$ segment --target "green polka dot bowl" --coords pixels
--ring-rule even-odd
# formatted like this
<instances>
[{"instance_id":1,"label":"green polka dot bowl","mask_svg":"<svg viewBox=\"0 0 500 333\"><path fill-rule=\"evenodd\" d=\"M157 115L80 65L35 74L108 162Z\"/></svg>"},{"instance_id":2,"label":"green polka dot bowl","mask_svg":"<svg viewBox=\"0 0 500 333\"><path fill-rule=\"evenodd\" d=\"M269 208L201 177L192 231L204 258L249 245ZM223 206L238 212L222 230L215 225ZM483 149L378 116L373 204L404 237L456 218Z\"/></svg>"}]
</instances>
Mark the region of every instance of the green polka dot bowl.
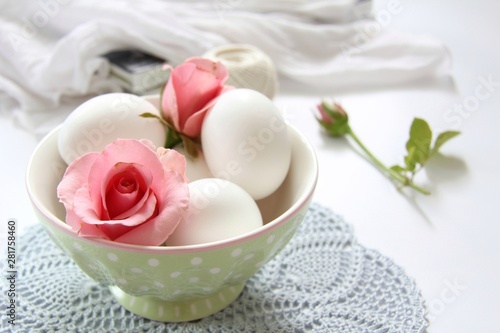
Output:
<instances>
[{"instance_id":1,"label":"green polka dot bowl","mask_svg":"<svg viewBox=\"0 0 500 333\"><path fill-rule=\"evenodd\" d=\"M267 198L257 201L265 223L260 229L227 240L190 246L139 246L97 239L79 237L64 221L65 210L56 197L56 188L61 179L66 167L58 152L57 146L58 128L51 132L39 143L30 160L27 172L27 189L37 215L52 240L91 278L108 286L115 299L128 310L143 317L158 321L173 322L188 321L206 317L223 309L236 299L242 291L246 281L281 250L293 236L307 211L317 182L318 168L315 154L310 144L297 130L290 126L289 131L292 148L291 166L285 180L279 189Z\"/></svg>"}]
</instances>

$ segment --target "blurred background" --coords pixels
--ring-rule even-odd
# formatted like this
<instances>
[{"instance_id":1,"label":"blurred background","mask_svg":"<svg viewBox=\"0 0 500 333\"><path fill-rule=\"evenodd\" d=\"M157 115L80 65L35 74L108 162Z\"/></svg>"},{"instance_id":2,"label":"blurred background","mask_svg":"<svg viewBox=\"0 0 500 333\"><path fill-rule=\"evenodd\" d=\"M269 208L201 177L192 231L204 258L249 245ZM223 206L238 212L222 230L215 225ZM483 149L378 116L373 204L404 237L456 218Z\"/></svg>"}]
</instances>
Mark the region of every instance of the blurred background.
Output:
<instances>
[{"instance_id":1,"label":"blurred background","mask_svg":"<svg viewBox=\"0 0 500 333\"><path fill-rule=\"evenodd\" d=\"M320 178L314 200L329 207L353 225L359 242L393 259L415 280L427 303L431 324L427 332L498 332L500 254L498 209L500 182L499 132L500 80L500 47L497 41L499 2L484 0L478 2L445 0L438 2L426 0L318 1L283 0L279 1L218 0L208 1L84 1L75 0L3 1L0 17L0 147L2 183L0 194L0 222L3 226L10 219L17 220L19 234L37 222L26 191L24 179L27 163L39 140L64 120L71 110L88 98L102 93L132 89L116 79L112 72L113 62L104 55L116 50L138 50L174 66L190 56L200 56L221 45L243 43L255 46L271 59L278 78L274 100L289 122L306 134L316 149L320 166ZM321 131L311 111L322 98L333 98L340 101L351 117L351 124L366 144L389 166L401 162L411 120L417 116L425 118L436 132L452 129L462 131L461 135L452 141L417 180L432 190L432 196L425 196L399 191L351 147L348 141L329 138ZM138 90L138 94L155 93L156 86ZM6 234L1 229L2 245Z\"/></svg>"}]
</instances>

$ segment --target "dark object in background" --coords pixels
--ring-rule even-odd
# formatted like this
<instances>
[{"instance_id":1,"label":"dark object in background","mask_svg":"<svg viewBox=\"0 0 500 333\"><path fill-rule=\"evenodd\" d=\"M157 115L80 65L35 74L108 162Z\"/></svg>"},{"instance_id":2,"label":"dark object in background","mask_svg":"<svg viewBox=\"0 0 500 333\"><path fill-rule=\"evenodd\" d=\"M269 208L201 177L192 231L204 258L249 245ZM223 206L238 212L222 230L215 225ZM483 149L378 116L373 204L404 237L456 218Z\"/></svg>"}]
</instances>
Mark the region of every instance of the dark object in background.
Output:
<instances>
[{"instance_id":1,"label":"dark object in background","mask_svg":"<svg viewBox=\"0 0 500 333\"><path fill-rule=\"evenodd\" d=\"M161 86L166 83L169 77L169 71L161 70L168 61L139 50L131 50L115 50L102 56L110 62L110 76L126 91L135 94L141 95L158 92Z\"/></svg>"}]
</instances>

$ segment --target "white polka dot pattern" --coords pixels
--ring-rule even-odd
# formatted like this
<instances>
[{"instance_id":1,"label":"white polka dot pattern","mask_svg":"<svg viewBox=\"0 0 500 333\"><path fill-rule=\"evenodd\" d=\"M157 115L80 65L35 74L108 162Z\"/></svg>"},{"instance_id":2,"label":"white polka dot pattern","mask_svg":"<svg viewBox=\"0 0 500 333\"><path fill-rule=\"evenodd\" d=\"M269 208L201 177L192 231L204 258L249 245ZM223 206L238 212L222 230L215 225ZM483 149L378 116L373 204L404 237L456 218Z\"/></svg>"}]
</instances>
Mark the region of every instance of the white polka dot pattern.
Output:
<instances>
[{"instance_id":1,"label":"white polka dot pattern","mask_svg":"<svg viewBox=\"0 0 500 333\"><path fill-rule=\"evenodd\" d=\"M158 304L140 302L140 298L130 298L125 305L160 316L170 314L176 318L183 318L187 314L201 314L208 310L218 311L218 304L231 300L241 292L233 284L237 278L246 278L244 267L260 268L246 283L243 293L229 306L215 315L196 322L168 324L169 330L183 332L216 331L232 331L235 326L244 322L245 326L238 326L240 332L351 332L422 333L427 325L424 317L425 311L420 291L402 269L378 252L367 249L357 243L351 227L330 211L318 205L312 205L308 216L291 242L272 260L266 264L268 257L262 246L281 247L289 235L286 230L273 230L274 238L266 237L252 248L236 246L225 252L213 254L228 260L217 264L209 258L196 253L186 254L182 264L163 274L164 262L156 255L144 255L140 261L113 250L102 251L100 259L88 261L90 251L85 241L74 247L73 239L63 245L81 265L77 266L53 244L39 226L27 231L19 240L19 266L17 285L18 301L16 325L27 331L53 331L62 327L69 331L85 331L139 333L162 331L166 324L140 318L119 305L105 286L88 278L80 269L90 272L106 283L116 284L123 290L134 287L139 294L157 293L165 300L181 297L188 287L198 295L214 295L183 307L180 303L170 309L163 303ZM120 268L115 276L105 269L107 265ZM0 293L5 294L7 286L3 279L0 283ZM217 281L227 287L223 293L212 281ZM42 307L49 312L41 318L36 317ZM0 325L0 333L7 332Z\"/></svg>"}]
</instances>

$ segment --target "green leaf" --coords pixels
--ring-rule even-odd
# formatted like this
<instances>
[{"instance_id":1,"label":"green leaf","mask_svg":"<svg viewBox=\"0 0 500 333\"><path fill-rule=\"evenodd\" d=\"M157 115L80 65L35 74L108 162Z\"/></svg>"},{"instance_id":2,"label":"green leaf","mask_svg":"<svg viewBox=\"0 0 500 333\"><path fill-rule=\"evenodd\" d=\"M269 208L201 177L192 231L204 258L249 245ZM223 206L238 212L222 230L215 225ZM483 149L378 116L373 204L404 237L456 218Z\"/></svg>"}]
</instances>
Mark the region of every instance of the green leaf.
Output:
<instances>
[{"instance_id":1,"label":"green leaf","mask_svg":"<svg viewBox=\"0 0 500 333\"><path fill-rule=\"evenodd\" d=\"M410 170L414 170L414 164L424 165L430 156L430 148L432 140L432 132L428 124L425 120L419 118L415 118L411 126L410 131L410 137L406 145L408 155L404 160L408 159L407 164L409 166L413 166Z\"/></svg>"},{"instance_id":2,"label":"green leaf","mask_svg":"<svg viewBox=\"0 0 500 333\"><path fill-rule=\"evenodd\" d=\"M395 166L390 167L390 170L395 171L396 173L403 174L406 170L407 172L407 169L403 167L398 165L393 165Z\"/></svg>"},{"instance_id":3,"label":"green leaf","mask_svg":"<svg viewBox=\"0 0 500 333\"><path fill-rule=\"evenodd\" d=\"M416 149L413 145L412 147L408 148L408 155L404 157L404 159L406 166L406 170L410 171L414 171L416 167L416 161L414 156L415 154Z\"/></svg>"},{"instance_id":4,"label":"green leaf","mask_svg":"<svg viewBox=\"0 0 500 333\"><path fill-rule=\"evenodd\" d=\"M140 117L149 118L157 118L155 119L161 118L157 115L153 114L153 113L146 112L144 113L143 113L139 115Z\"/></svg>"},{"instance_id":5,"label":"green leaf","mask_svg":"<svg viewBox=\"0 0 500 333\"><path fill-rule=\"evenodd\" d=\"M438 152L441 146L449 140L456 136L460 134L460 132L458 131L445 131L447 132L440 133L436 140L432 149L430 153L431 156Z\"/></svg>"},{"instance_id":6,"label":"green leaf","mask_svg":"<svg viewBox=\"0 0 500 333\"><path fill-rule=\"evenodd\" d=\"M401 177L405 178L407 177L406 172L409 171L405 168L399 165L394 165L390 167L388 171L391 177Z\"/></svg>"},{"instance_id":7,"label":"green leaf","mask_svg":"<svg viewBox=\"0 0 500 333\"><path fill-rule=\"evenodd\" d=\"M155 114L147 112L141 114L138 116L145 118L153 118L159 120L164 126L168 126L168 125L165 120L161 117Z\"/></svg>"}]
</instances>

